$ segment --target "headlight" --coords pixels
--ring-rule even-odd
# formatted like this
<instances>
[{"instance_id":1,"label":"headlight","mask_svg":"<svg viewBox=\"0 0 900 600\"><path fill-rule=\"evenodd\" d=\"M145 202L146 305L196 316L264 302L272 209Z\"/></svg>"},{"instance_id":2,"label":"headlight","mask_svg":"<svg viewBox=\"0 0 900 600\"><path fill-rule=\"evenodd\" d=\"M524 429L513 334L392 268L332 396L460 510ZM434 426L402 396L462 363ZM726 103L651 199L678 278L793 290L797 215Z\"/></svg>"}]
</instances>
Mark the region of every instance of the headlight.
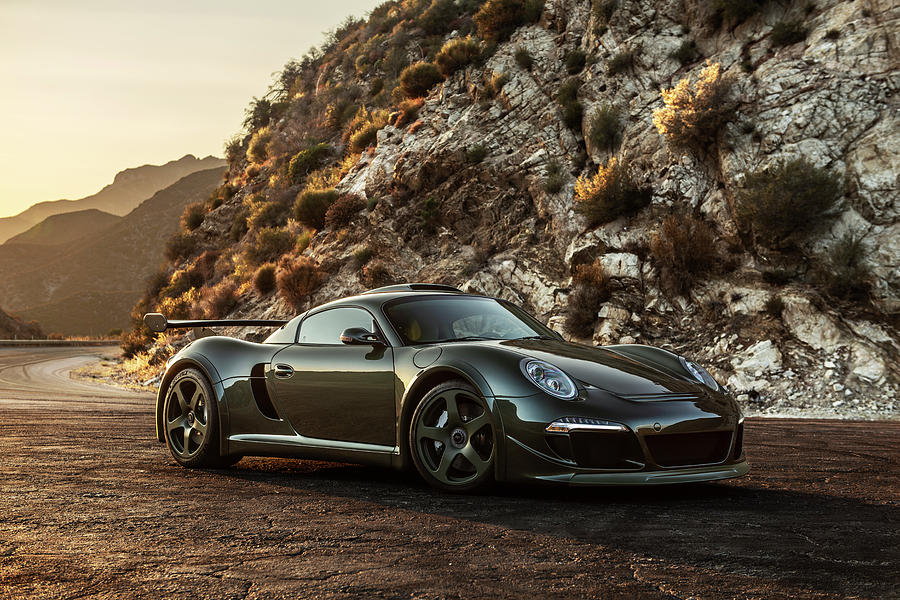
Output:
<instances>
[{"instance_id":1,"label":"headlight","mask_svg":"<svg viewBox=\"0 0 900 600\"><path fill-rule=\"evenodd\" d=\"M523 373L540 389L556 397L569 400L574 399L578 392L574 382L562 371L551 364L544 361L533 359L524 359L520 364Z\"/></svg>"},{"instance_id":2,"label":"headlight","mask_svg":"<svg viewBox=\"0 0 900 600\"><path fill-rule=\"evenodd\" d=\"M720 387L713 377L701 366L695 362L686 360L684 357L678 357L684 369L694 377L698 382L702 383L714 391L718 391Z\"/></svg>"}]
</instances>

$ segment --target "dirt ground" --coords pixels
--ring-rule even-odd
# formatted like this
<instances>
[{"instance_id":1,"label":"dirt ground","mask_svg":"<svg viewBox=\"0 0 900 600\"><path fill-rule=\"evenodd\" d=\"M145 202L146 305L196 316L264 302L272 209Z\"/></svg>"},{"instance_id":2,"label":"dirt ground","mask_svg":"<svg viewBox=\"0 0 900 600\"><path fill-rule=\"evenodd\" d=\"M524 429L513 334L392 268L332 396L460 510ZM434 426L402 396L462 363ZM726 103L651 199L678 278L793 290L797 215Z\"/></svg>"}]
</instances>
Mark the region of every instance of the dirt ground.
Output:
<instances>
[{"instance_id":1,"label":"dirt ground","mask_svg":"<svg viewBox=\"0 0 900 600\"><path fill-rule=\"evenodd\" d=\"M727 482L672 487L613 489L501 487L484 496L450 496L430 490L412 476L361 466L251 457L229 470L192 472L178 467L154 437L151 395L68 380L68 372L93 360L92 349L0 349L0 598L302 598L541 598L763 598L900 597L900 423L748 419L745 444L752 469L750 476Z\"/></svg>"}]
</instances>

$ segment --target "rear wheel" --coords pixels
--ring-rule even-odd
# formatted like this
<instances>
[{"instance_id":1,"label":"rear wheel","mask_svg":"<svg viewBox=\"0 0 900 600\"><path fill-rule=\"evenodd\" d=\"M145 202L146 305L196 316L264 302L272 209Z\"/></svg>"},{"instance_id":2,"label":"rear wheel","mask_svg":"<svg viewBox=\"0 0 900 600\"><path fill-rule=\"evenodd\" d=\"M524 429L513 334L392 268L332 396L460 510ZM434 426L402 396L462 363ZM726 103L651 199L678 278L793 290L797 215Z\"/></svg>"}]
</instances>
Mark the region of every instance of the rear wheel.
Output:
<instances>
[{"instance_id":1,"label":"rear wheel","mask_svg":"<svg viewBox=\"0 0 900 600\"><path fill-rule=\"evenodd\" d=\"M204 374L195 368L186 368L178 373L170 382L165 399L163 412L166 443L173 457L181 465L190 468L229 466L240 460L240 456L219 456L218 412L215 398L211 387Z\"/></svg>"},{"instance_id":2,"label":"rear wheel","mask_svg":"<svg viewBox=\"0 0 900 600\"><path fill-rule=\"evenodd\" d=\"M423 397L413 414L410 430L410 445L413 461L421 476L431 485L443 490L455 492L470 492L482 489L492 483L495 452L495 434L490 412L485 401L473 387L461 380L453 380L436 386Z\"/></svg>"}]
</instances>

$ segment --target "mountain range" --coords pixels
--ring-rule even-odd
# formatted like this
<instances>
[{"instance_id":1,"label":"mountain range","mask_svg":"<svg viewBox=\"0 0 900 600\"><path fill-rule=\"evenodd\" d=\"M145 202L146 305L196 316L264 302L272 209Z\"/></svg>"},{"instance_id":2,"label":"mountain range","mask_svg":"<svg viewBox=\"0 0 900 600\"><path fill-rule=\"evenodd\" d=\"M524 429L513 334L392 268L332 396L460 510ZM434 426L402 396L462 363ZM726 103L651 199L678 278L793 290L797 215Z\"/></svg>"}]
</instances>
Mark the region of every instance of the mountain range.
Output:
<instances>
[{"instance_id":1,"label":"mountain range","mask_svg":"<svg viewBox=\"0 0 900 600\"><path fill-rule=\"evenodd\" d=\"M180 215L188 204L204 201L221 181L224 161L211 157L200 160L189 155L161 166L144 166L122 172L99 193L81 200L41 204L21 214L30 218L51 209L78 209L50 215L28 229L15 235L0 246L0 305L24 320L37 320L45 331L74 335L98 335L127 325L131 308L143 292L146 279L162 263L165 242L178 228ZM83 207L96 204L110 211ZM146 193L142 201L136 201L137 194Z\"/></svg>"}]
</instances>

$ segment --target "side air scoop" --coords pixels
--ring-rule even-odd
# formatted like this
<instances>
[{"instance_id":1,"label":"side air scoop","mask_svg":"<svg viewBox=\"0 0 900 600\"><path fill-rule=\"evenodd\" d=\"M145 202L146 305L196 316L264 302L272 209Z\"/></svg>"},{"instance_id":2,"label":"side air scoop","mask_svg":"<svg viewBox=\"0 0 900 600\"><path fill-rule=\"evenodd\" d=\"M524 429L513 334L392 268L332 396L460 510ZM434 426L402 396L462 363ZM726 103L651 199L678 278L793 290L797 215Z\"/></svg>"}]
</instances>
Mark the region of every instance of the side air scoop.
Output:
<instances>
[{"instance_id":1,"label":"side air scoop","mask_svg":"<svg viewBox=\"0 0 900 600\"><path fill-rule=\"evenodd\" d=\"M143 316L143 321L150 330L156 332L162 332L169 329L202 327L225 326L234 326L280 327L289 321L284 320L261 320L243 319L201 320L177 320L169 321L162 313L148 313Z\"/></svg>"}]
</instances>

